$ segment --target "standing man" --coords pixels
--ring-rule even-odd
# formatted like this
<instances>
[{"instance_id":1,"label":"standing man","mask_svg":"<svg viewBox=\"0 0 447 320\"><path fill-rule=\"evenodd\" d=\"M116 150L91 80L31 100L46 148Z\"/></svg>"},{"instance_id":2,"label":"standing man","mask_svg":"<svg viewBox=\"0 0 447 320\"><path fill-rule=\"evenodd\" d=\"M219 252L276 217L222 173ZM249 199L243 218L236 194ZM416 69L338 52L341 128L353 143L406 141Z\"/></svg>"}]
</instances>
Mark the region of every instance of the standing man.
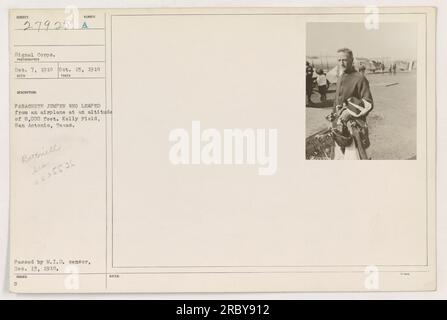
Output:
<instances>
[{"instance_id":1,"label":"standing man","mask_svg":"<svg viewBox=\"0 0 447 320\"><path fill-rule=\"evenodd\" d=\"M306 95L307 99L306 104L312 104L311 97L313 90L313 75L314 71L312 67L308 61L306 61Z\"/></svg>"},{"instance_id":2,"label":"standing man","mask_svg":"<svg viewBox=\"0 0 447 320\"><path fill-rule=\"evenodd\" d=\"M366 71L366 67L362 64L361 66L360 64L359 71L362 75L365 75Z\"/></svg>"},{"instance_id":3,"label":"standing man","mask_svg":"<svg viewBox=\"0 0 447 320\"><path fill-rule=\"evenodd\" d=\"M367 159L365 150L369 145L368 129L366 121L366 117L373 107L373 100L370 89L369 83L365 76L356 70L353 65L353 53L349 48L338 49L338 62L340 70L340 77L338 81L334 103L334 107L332 121L335 144L334 155L334 159L342 160L351 159Z\"/></svg>"},{"instance_id":4,"label":"standing man","mask_svg":"<svg viewBox=\"0 0 447 320\"><path fill-rule=\"evenodd\" d=\"M327 80L326 75L325 75L323 70L322 69L318 69L317 71L317 75L318 75L316 80L318 87L318 88L320 95L320 100L321 102L325 102L326 100L327 84Z\"/></svg>"}]
</instances>

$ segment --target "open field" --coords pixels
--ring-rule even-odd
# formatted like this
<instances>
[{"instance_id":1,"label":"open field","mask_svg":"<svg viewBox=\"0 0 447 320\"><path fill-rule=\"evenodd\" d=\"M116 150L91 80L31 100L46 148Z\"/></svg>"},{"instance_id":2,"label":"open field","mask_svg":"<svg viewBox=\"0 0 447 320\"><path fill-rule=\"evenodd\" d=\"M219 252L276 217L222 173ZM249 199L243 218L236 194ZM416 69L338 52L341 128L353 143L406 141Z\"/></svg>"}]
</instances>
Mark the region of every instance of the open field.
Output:
<instances>
[{"instance_id":1,"label":"open field","mask_svg":"<svg viewBox=\"0 0 447 320\"><path fill-rule=\"evenodd\" d=\"M417 98L416 70L409 72L403 72L393 75L388 73L382 74L367 74L366 76L369 80L374 101L374 109L369 115L367 120L369 125L371 145L367 151L369 156L374 160L387 159L409 159L415 157L417 152L417 142L416 144L417 130L416 122L417 112L416 108ZM332 85L327 96L328 101L324 104L320 104L320 95L315 91L312 96L312 100L316 105L306 107L306 137L318 131L327 127L329 123L324 117L331 112L332 104L335 93L335 85Z\"/></svg>"}]
</instances>

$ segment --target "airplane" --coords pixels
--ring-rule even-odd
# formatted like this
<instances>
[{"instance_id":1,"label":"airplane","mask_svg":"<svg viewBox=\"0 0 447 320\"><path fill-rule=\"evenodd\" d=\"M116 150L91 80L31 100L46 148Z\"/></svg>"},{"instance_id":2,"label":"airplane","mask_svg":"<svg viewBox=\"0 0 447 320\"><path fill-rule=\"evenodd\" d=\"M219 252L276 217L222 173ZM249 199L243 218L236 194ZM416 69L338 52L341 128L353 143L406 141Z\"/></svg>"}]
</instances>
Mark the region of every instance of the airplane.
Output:
<instances>
[{"instance_id":1,"label":"airplane","mask_svg":"<svg viewBox=\"0 0 447 320\"><path fill-rule=\"evenodd\" d=\"M397 69L403 71L410 71L416 68L416 61L412 60L393 60L389 57L373 58L368 58L360 57L354 59L354 67L358 70L360 66L364 66L367 73L389 72L389 68L394 64L396 64ZM313 55L309 55L305 58L312 66L314 69L314 78L318 77L317 76L316 70L322 69L330 83L336 83L337 81L339 72L338 67L338 61L336 56Z\"/></svg>"}]
</instances>

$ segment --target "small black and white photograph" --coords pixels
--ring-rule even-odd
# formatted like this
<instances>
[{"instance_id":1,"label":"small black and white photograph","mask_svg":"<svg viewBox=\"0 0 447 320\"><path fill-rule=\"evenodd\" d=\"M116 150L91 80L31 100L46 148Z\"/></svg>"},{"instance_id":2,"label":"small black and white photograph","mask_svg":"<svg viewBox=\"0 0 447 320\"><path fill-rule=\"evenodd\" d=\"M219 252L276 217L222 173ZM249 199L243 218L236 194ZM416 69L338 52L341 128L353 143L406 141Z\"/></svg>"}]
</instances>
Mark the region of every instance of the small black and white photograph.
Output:
<instances>
[{"instance_id":1,"label":"small black and white photograph","mask_svg":"<svg viewBox=\"0 0 447 320\"><path fill-rule=\"evenodd\" d=\"M307 23L306 57L306 160L416 160L417 151L417 23L381 23L374 28L369 28L363 23L326 22L328 23Z\"/></svg>"}]
</instances>

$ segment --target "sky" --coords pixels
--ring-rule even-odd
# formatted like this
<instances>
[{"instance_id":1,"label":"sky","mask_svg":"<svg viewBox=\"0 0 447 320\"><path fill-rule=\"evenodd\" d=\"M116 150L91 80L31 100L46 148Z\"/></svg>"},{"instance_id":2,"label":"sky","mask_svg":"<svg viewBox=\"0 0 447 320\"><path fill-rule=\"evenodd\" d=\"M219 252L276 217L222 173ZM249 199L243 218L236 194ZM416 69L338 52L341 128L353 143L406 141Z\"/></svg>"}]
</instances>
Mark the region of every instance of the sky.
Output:
<instances>
[{"instance_id":1,"label":"sky","mask_svg":"<svg viewBox=\"0 0 447 320\"><path fill-rule=\"evenodd\" d=\"M344 47L350 48L353 52L355 57L376 58L416 59L417 55L417 23L381 23L378 30L367 30L363 23L309 23L307 26L307 55L327 55L332 56L336 55L337 50Z\"/></svg>"}]
</instances>

